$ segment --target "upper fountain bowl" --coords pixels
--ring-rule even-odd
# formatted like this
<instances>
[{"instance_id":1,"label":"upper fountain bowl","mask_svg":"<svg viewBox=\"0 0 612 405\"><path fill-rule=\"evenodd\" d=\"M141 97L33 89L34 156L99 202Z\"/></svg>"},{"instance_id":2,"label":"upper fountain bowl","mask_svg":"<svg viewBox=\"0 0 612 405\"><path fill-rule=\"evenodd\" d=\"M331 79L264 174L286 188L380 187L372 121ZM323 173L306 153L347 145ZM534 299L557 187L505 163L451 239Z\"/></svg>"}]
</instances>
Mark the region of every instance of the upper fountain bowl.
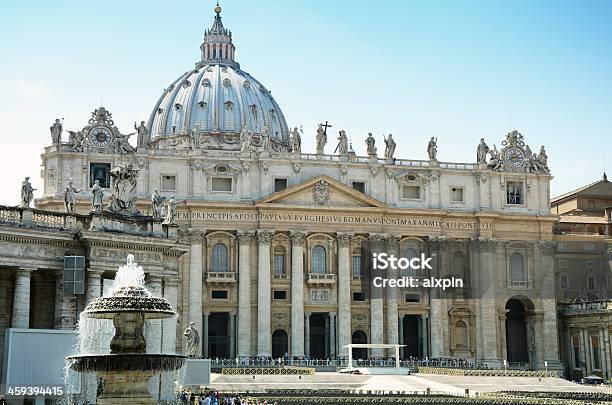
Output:
<instances>
[{"instance_id":1,"label":"upper fountain bowl","mask_svg":"<svg viewBox=\"0 0 612 405\"><path fill-rule=\"evenodd\" d=\"M126 285L118 287L114 290L111 296L99 298L92 301L84 310L84 314L91 318L107 318L112 319L116 314L128 312L133 312L142 313L145 318L152 319L168 318L176 314L167 300L163 298L152 297L145 287L138 285Z\"/></svg>"}]
</instances>

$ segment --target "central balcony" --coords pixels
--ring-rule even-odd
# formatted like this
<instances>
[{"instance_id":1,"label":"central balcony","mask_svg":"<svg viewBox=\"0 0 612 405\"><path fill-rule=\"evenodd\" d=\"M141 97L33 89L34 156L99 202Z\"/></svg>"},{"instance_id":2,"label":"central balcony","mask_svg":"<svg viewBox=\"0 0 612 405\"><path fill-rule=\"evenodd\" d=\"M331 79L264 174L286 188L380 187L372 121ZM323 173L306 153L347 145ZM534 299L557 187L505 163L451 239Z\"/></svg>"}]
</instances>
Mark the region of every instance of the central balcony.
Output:
<instances>
[{"instance_id":1,"label":"central balcony","mask_svg":"<svg viewBox=\"0 0 612 405\"><path fill-rule=\"evenodd\" d=\"M235 272L206 272L206 283L209 284L221 285L226 284L232 284L236 282Z\"/></svg>"},{"instance_id":2,"label":"central balcony","mask_svg":"<svg viewBox=\"0 0 612 405\"><path fill-rule=\"evenodd\" d=\"M328 285L326 286L332 285L336 283L336 274L318 273L308 273L307 283L311 285Z\"/></svg>"}]
</instances>

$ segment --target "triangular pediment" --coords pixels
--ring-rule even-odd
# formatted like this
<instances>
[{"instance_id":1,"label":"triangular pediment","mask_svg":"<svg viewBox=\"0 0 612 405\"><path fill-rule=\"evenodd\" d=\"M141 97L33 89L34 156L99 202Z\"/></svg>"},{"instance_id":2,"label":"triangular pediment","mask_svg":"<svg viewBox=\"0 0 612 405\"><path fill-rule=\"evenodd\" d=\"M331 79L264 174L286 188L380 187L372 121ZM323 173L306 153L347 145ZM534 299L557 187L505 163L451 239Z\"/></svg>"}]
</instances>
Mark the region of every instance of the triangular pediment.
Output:
<instances>
[{"instance_id":1,"label":"triangular pediment","mask_svg":"<svg viewBox=\"0 0 612 405\"><path fill-rule=\"evenodd\" d=\"M378 208L385 207L384 203L376 199L370 197L326 175L319 175L307 180L302 183L289 187L284 190L274 193L257 201L256 205L274 205L278 204L283 205L303 206L326 207L373 207Z\"/></svg>"}]
</instances>

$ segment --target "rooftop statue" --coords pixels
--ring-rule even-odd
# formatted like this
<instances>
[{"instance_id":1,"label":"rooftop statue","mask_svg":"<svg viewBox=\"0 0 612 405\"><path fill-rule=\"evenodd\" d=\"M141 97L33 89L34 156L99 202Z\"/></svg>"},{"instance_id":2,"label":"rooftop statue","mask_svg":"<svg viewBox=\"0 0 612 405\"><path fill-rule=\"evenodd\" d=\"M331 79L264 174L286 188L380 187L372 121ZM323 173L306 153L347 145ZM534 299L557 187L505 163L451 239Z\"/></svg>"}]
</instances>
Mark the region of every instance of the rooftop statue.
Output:
<instances>
[{"instance_id":1,"label":"rooftop statue","mask_svg":"<svg viewBox=\"0 0 612 405\"><path fill-rule=\"evenodd\" d=\"M377 149L375 145L375 139L372 135L372 133L368 133L368 136L365 141L367 149L367 154L370 156L375 156L377 153Z\"/></svg>"},{"instance_id":2,"label":"rooftop statue","mask_svg":"<svg viewBox=\"0 0 612 405\"><path fill-rule=\"evenodd\" d=\"M98 212L102 211L102 207L104 194L104 191L100 184L99 180L95 180L94 186L92 188L92 211L94 211Z\"/></svg>"},{"instance_id":3,"label":"rooftop statue","mask_svg":"<svg viewBox=\"0 0 612 405\"><path fill-rule=\"evenodd\" d=\"M317 129L316 140L316 153L319 154L324 154L324 148L327 142L327 140L326 127L325 130L323 124L319 124Z\"/></svg>"},{"instance_id":4,"label":"rooftop statue","mask_svg":"<svg viewBox=\"0 0 612 405\"><path fill-rule=\"evenodd\" d=\"M145 124L145 121L141 121L140 126L137 126L135 122L134 125L135 130L136 128L137 134L137 147L140 148L146 148L150 139L150 136L149 131Z\"/></svg>"},{"instance_id":5,"label":"rooftop statue","mask_svg":"<svg viewBox=\"0 0 612 405\"><path fill-rule=\"evenodd\" d=\"M251 150L252 140L252 133L248 128L245 124L240 134L241 152L245 153L250 151Z\"/></svg>"},{"instance_id":6,"label":"rooftop statue","mask_svg":"<svg viewBox=\"0 0 612 405\"><path fill-rule=\"evenodd\" d=\"M487 155L489 151L490 150L488 146L485 142L484 138L480 138L480 143L477 147L477 163L486 163Z\"/></svg>"},{"instance_id":7,"label":"rooftop statue","mask_svg":"<svg viewBox=\"0 0 612 405\"><path fill-rule=\"evenodd\" d=\"M300 136L301 128L299 132L297 126L296 128L295 126L293 130L291 133L291 146L292 152L297 153L301 153L301 134Z\"/></svg>"},{"instance_id":8,"label":"rooftop statue","mask_svg":"<svg viewBox=\"0 0 612 405\"><path fill-rule=\"evenodd\" d=\"M269 151L270 147L270 135L271 135L269 126L265 124L261 134L261 147L263 151Z\"/></svg>"},{"instance_id":9,"label":"rooftop statue","mask_svg":"<svg viewBox=\"0 0 612 405\"><path fill-rule=\"evenodd\" d=\"M81 151L82 149L82 143L83 141L82 132L78 132L72 131L69 130L69 144L72 151Z\"/></svg>"},{"instance_id":10,"label":"rooftop statue","mask_svg":"<svg viewBox=\"0 0 612 405\"><path fill-rule=\"evenodd\" d=\"M177 203L173 194L167 201L166 204L165 213L165 217L163 223L167 225L171 224L175 224L177 211L176 208Z\"/></svg>"},{"instance_id":11,"label":"rooftop statue","mask_svg":"<svg viewBox=\"0 0 612 405\"><path fill-rule=\"evenodd\" d=\"M392 137L392 134L389 134L387 138L383 136L386 147L385 148L385 157L387 160L392 162L394 159L394 155L396 147L396 144Z\"/></svg>"},{"instance_id":12,"label":"rooftop statue","mask_svg":"<svg viewBox=\"0 0 612 405\"><path fill-rule=\"evenodd\" d=\"M338 154L343 155L347 154L349 150L348 142L348 138L344 129L339 131L338 141L339 141L334 152L334 153L338 152Z\"/></svg>"},{"instance_id":13,"label":"rooftop statue","mask_svg":"<svg viewBox=\"0 0 612 405\"><path fill-rule=\"evenodd\" d=\"M26 177L23 182L22 184L21 191L21 202L20 206L24 208L29 208L31 203L33 200L33 191L37 190L35 189L34 189L29 181L29 177Z\"/></svg>"},{"instance_id":14,"label":"rooftop statue","mask_svg":"<svg viewBox=\"0 0 612 405\"><path fill-rule=\"evenodd\" d=\"M74 211L76 200L76 194L81 192L82 190L78 189L73 185L73 181L70 180L66 189L64 193L64 203L65 209L67 213L74 213Z\"/></svg>"},{"instance_id":15,"label":"rooftop statue","mask_svg":"<svg viewBox=\"0 0 612 405\"><path fill-rule=\"evenodd\" d=\"M163 207L163 203L165 199L164 197L160 195L157 188L156 188L153 193L151 197L151 205L152 215L154 219L158 219L162 218Z\"/></svg>"},{"instance_id":16,"label":"rooftop statue","mask_svg":"<svg viewBox=\"0 0 612 405\"><path fill-rule=\"evenodd\" d=\"M63 131L63 127L61 122L60 119L55 119L55 121L50 128L51 136L53 145L58 144L61 142L61 136Z\"/></svg>"},{"instance_id":17,"label":"rooftop statue","mask_svg":"<svg viewBox=\"0 0 612 405\"><path fill-rule=\"evenodd\" d=\"M136 207L135 202L136 198L135 194L137 181L138 172L130 162L126 165L121 165L116 167L111 170L110 174L113 179L112 184L112 188L111 201L107 208L109 211L125 215L139 215L140 213Z\"/></svg>"},{"instance_id":18,"label":"rooftop statue","mask_svg":"<svg viewBox=\"0 0 612 405\"><path fill-rule=\"evenodd\" d=\"M431 137L430 141L429 141L427 149L428 155L430 160L436 160L437 154L437 138Z\"/></svg>"}]
</instances>

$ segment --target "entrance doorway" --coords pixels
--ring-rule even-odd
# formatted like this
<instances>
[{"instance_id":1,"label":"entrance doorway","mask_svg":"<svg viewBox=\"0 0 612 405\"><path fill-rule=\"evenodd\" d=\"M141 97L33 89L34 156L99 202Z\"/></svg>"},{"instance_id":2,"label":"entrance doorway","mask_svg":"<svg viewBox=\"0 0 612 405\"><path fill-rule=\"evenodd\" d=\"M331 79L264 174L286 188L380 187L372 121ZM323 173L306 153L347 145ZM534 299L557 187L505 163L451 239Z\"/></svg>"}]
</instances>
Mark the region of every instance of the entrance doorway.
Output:
<instances>
[{"instance_id":1,"label":"entrance doorway","mask_svg":"<svg viewBox=\"0 0 612 405\"><path fill-rule=\"evenodd\" d=\"M272 358L279 358L284 357L288 352L288 337L287 332L281 329L278 329L273 332L272 337Z\"/></svg>"},{"instance_id":2,"label":"entrance doorway","mask_svg":"<svg viewBox=\"0 0 612 405\"><path fill-rule=\"evenodd\" d=\"M403 336L404 340L402 344L407 345L404 349L404 358L417 357L422 357L422 338L419 334L419 325L420 315L405 315L402 323L403 331Z\"/></svg>"},{"instance_id":3,"label":"entrance doorway","mask_svg":"<svg viewBox=\"0 0 612 405\"><path fill-rule=\"evenodd\" d=\"M509 363L529 363L529 352L528 348L526 316L527 309L522 300L516 298L512 298L507 303L505 307L507 311L506 322L506 335L507 357Z\"/></svg>"},{"instance_id":4,"label":"entrance doorway","mask_svg":"<svg viewBox=\"0 0 612 405\"><path fill-rule=\"evenodd\" d=\"M312 313L310 317L310 357L313 359L326 359L328 355L327 351L326 338L327 333L326 326L327 313Z\"/></svg>"},{"instance_id":5,"label":"entrance doorway","mask_svg":"<svg viewBox=\"0 0 612 405\"><path fill-rule=\"evenodd\" d=\"M228 312L223 312L221 313L211 313L208 318L208 344L209 348L208 352L210 358L230 358L229 347L230 338L229 335L229 321L230 317Z\"/></svg>"},{"instance_id":6,"label":"entrance doorway","mask_svg":"<svg viewBox=\"0 0 612 405\"><path fill-rule=\"evenodd\" d=\"M352 334L351 343L356 344L367 344L367 337L365 332L361 330L357 330ZM368 353L367 348L353 348L352 353L353 351L353 359L364 360L368 358Z\"/></svg>"}]
</instances>

